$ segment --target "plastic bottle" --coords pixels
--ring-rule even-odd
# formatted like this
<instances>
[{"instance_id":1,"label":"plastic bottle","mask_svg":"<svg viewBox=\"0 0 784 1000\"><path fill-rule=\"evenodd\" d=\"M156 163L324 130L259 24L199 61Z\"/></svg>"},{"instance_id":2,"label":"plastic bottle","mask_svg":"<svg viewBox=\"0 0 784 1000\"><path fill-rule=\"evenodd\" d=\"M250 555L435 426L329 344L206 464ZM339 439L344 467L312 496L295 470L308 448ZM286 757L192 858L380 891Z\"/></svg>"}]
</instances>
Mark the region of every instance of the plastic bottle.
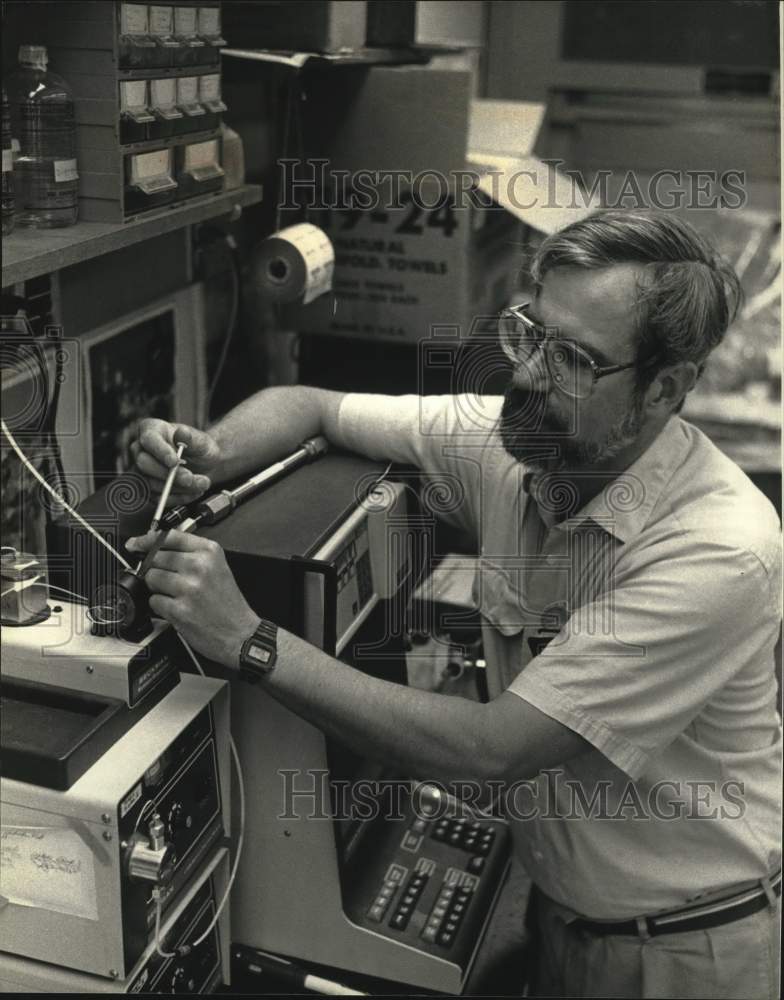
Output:
<instances>
[{"instance_id":1,"label":"plastic bottle","mask_svg":"<svg viewBox=\"0 0 784 1000\"><path fill-rule=\"evenodd\" d=\"M14 175L16 202L16 221L18 225L45 228L69 226L78 220L78 179L76 153L75 109L71 91L60 77L47 71L47 50L44 46L22 45L19 51L20 68L9 81L11 120L14 135L20 142L19 155L14 164Z\"/></svg>"},{"instance_id":2,"label":"plastic bottle","mask_svg":"<svg viewBox=\"0 0 784 1000\"><path fill-rule=\"evenodd\" d=\"M13 158L9 104L5 88L3 88L2 93L2 236L8 235L13 229L14 223Z\"/></svg>"}]
</instances>

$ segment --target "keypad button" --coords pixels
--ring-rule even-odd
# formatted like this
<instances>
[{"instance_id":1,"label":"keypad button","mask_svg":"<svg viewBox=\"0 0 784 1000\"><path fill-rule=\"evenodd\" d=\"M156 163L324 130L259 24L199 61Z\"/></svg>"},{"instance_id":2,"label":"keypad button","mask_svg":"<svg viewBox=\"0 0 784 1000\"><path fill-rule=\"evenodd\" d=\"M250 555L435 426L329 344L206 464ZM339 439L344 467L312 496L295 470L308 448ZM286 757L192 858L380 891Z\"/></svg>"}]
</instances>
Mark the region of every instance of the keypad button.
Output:
<instances>
[{"instance_id":1,"label":"keypad button","mask_svg":"<svg viewBox=\"0 0 784 1000\"><path fill-rule=\"evenodd\" d=\"M408 923L408 915L397 912L392 917L390 921L390 925L393 929L404 930Z\"/></svg>"},{"instance_id":2,"label":"keypad button","mask_svg":"<svg viewBox=\"0 0 784 1000\"><path fill-rule=\"evenodd\" d=\"M407 831L402 840L401 846L404 850L415 851L417 850L421 842L421 836L411 832Z\"/></svg>"},{"instance_id":3,"label":"keypad button","mask_svg":"<svg viewBox=\"0 0 784 1000\"><path fill-rule=\"evenodd\" d=\"M426 832L428 824L427 821L421 818L417 818L412 822L411 830L415 833L419 834L423 834Z\"/></svg>"},{"instance_id":4,"label":"keypad button","mask_svg":"<svg viewBox=\"0 0 784 1000\"><path fill-rule=\"evenodd\" d=\"M380 922L383 918L386 907L375 902L368 912L368 919L369 919L375 922Z\"/></svg>"},{"instance_id":5,"label":"keypad button","mask_svg":"<svg viewBox=\"0 0 784 1000\"><path fill-rule=\"evenodd\" d=\"M466 903L457 903L452 906L451 913L454 917L460 918L464 914L466 907Z\"/></svg>"},{"instance_id":6,"label":"keypad button","mask_svg":"<svg viewBox=\"0 0 784 1000\"><path fill-rule=\"evenodd\" d=\"M460 832L454 832L449 834L447 839L450 844L457 845L459 844L462 838Z\"/></svg>"},{"instance_id":7,"label":"keypad button","mask_svg":"<svg viewBox=\"0 0 784 1000\"><path fill-rule=\"evenodd\" d=\"M422 939L428 943L435 943L438 932L437 927L426 926L423 930L421 934Z\"/></svg>"},{"instance_id":8,"label":"keypad button","mask_svg":"<svg viewBox=\"0 0 784 1000\"><path fill-rule=\"evenodd\" d=\"M454 934L457 930L457 923L454 921L447 921L444 927L445 932Z\"/></svg>"},{"instance_id":9,"label":"keypad button","mask_svg":"<svg viewBox=\"0 0 784 1000\"><path fill-rule=\"evenodd\" d=\"M437 905L433 908L432 913L433 917L437 917L439 920L446 915L447 910L446 906L442 905Z\"/></svg>"},{"instance_id":10,"label":"keypad button","mask_svg":"<svg viewBox=\"0 0 784 1000\"><path fill-rule=\"evenodd\" d=\"M491 850L492 843L487 841L480 841L475 848L477 854L485 856L489 854Z\"/></svg>"},{"instance_id":11,"label":"keypad button","mask_svg":"<svg viewBox=\"0 0 784 1000\"><path fill-rule=\"evenodd\" d=\"M454 934L451 934L443 930L438 936L437 940L440 945L444 947L450 947L454 940Z\"/></svg>"},{"instance_id":12,"label":"keypad button","mask_svg":"<svg viewBox=\"0 0 784 1000\"><path fill-rule=\"evenodd\" d=\"M469 861L467 865L467 870L475 874L481 873L485 865L486 858L482 856L474 856Z\"/></svg>"},{"instance_id":13,"label":"keypad button","mask_svg":"<svg viewBox=\"0 0 784 1000\"><path fill-rule=\"evenodd\" d=\"M395 887L384 884L379 892L379 898L385 900L389 900L393 895L395 891Z\"/></svg>"}]
</instances>

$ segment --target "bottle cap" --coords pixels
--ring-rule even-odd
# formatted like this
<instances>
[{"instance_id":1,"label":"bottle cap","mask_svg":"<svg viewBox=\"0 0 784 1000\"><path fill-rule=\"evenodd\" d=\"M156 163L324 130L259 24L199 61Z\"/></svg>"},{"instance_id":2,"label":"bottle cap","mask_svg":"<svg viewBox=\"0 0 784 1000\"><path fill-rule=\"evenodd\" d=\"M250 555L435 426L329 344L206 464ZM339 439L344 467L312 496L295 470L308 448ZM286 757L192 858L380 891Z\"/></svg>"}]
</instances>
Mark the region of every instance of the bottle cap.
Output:
<instances>
[{"instance_id":1,"label":"bottle cap","mask_svg":"<svg viewBox=\"0 0 784 1000\"><path fill-rule=\"evenodd\" d=\"M19 49L19 59L20 63L36 65L46 65L48 61L47 47L38 45L21 45Z\"/></svg>"}]
</instances>

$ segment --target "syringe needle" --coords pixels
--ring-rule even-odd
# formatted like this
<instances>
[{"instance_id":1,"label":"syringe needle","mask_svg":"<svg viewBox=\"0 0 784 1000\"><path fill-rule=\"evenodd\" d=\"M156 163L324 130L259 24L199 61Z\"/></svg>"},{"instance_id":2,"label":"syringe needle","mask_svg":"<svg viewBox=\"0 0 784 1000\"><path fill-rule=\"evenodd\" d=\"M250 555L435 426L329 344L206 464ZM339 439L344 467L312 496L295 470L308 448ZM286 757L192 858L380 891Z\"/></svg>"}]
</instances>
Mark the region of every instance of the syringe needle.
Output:
<instances>
[{"instance_id":1,"label":"syringe needle","mask_svg":"<svg viewBox=\"0 0 784 1000\"><path fill-rule=\"evenodd\" d=\"M177 471L182 462L182 456L186 446L184 443L179 443L177 450L177 461L175 465L171 467L166 479L148 531L152 532L157 530L172 488ZM144 563L144 559L140 559L133 572L138 576Z\"/></svg>"},{"instance_id":2,"label":"syringe needle","mask_svg":"<svg viewBox=\"0 0 784 1000\"><path fill-rule=\"evenodd\" d=\"M157 530L172 488L177 471L182 462L182 456L186 446L184 443L179 443L177 451L177 462L169 471L162 492L155 510L149 530L153 531Z\"/></svg>"}]
</instances>

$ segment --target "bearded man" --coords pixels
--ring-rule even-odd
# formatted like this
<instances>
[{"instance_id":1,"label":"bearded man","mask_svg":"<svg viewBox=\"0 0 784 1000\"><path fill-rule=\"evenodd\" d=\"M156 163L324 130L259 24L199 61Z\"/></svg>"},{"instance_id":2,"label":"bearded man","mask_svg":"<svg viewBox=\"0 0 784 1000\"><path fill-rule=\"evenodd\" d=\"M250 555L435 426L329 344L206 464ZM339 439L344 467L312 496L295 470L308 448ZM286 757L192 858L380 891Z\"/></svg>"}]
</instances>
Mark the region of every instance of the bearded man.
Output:
<instances>
[{"instance_id":1,"label":"bearded man","mask_svg":"<svg viewBox=\"0 0 784 1000\"><path fill-rule=\"evenodd\" d=\"M678 413L735 313L738 281L695 230L673 216L609 211L596 214L544 240L533 262L534 298L500 317L500 342L513 367L505 397L342 394L307 387L268 388L240 405L207 433L154 420L144 421L134 448L138 468L158 486L176 461L175 442L186 442L188 467L178 470L174 500L193 498L214 483L260 468L319 432L340 448L415 466L458 487L449 517L472 536L478 557L474 596L481 614L490 699L485 703L397 686L361 673L277 629L277 662L258 682L274 697L362 755L380 758L417 777L493 783L499 794L525 780L528 800L506 800L517 855L535 882L530 922L538 928L538 967L531 993L546 996L687 997L778 997L780 723L773 661L780 620L780 529L775 511L742 471ZM239 672L240 647L258 629L275 632L244 603L218 545L173 530L148 575L154 612L172 622L199 652ZM129 546L142 553L153 541L145 536Z\"/></svg>"}]
</instances>

